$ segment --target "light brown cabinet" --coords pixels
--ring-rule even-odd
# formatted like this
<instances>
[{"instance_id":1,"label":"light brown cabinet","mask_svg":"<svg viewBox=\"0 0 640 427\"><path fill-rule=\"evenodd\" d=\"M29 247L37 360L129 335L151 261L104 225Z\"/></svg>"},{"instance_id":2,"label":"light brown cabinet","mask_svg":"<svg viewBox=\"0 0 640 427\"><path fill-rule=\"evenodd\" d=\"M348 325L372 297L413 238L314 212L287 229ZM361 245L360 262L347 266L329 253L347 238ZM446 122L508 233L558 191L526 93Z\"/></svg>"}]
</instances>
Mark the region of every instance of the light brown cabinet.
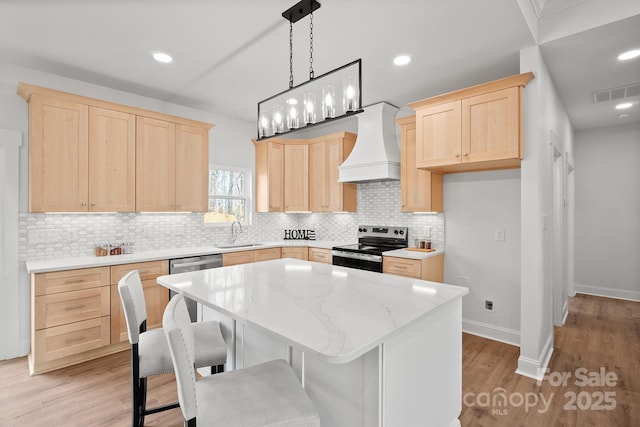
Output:
<instances>
[{"instance_id":1,"label":"light brown cabinet","mask_svg":"<svg viewBox=\"0 0 640 427\"><path fill-rule=\"evenodd\" d=\"M523 153L522 140L522 94L524 86L533 78L532 72L513 76L408 104L416 111L416 167L444 173L519 167Z\"/></svg>"},{"instance_id":2,"label":"light brown cabinet","mask_svg":"<svg viewBox=\"0 0 640 427\"><path fill-rule=\"evenodd\" d=\"M444 257L442 254L421 259L412 259L387 256L383 256L383 273L393 274L425 280L437 282L443 282Z\"/></svg>"},{"instance_id":3,"label":"light brown cabinet","mask_svg":"<svg viewBox=\"0 0 640 427\"><path fill-rule=\"evenodd\" d=\"M101 267L36 274L32 275L31 286L32 303L31 336L31 352L29 356L29 366L31 374L45 372L110 353L104 349L110 342L110 318L109 267Z\"/></svg>"},{"instance_id":4,"label":"light brown cabinet","mask_svg":"<svg viewBox=\"0 0 640 427\"><path fill-rule=\"evenodd\" d=\"M303 260L308 260L308 247L282 247L282 258L291 258Z\"/></svg>"},{"instance_id":5,"label":"light brown cabinet","mask_svg":"<svg viewBox=\"0 0 640 427\"><path fill-rule=\"evenodd\" d=\"M281 143L267 142L256 145L256 212L284 212L284 147Z\"/></svg>"},{"instance_id":6,"label":"light brown cabinet","mask_svg":"<svg viewBox=\"0 0 640 427\"><path fill-rule=\"evenodd\" d=\"M264 261L268 260L277 259L281 259L281 248L273 248L259 249L254 251L254 262Z\"/></svg>"},{"instance_id":7,"label":"light brown cabinet","mask_svg":"<svg viewBox=\"0 0 640 427\"><path fill-rule=\"evenodd\" d=\"M319 248L309 247L308 250L308 260L311 261L319 262L323 263L332 264L332 250L330 249Z\"/></svg>"},{"instance_id":8,"label":"light brown cabinet","mask_svg":"<svg viewBox=\"0 0 640 427\"><path fill-rule=\"evenodd\" d=\"M141 212L162 211L208 211L208 134L206 129L190 127L167 121L137 116L136 169L136 210Z\"/></svg>"},{"instance_id":9,"label":"light brown cabinet","mask_svg":"<svg viewBox=\"0 0 640 427\"><path fill-rule=\"evenodd\" d=\"M229 266L252 263L255 261L255 254L253 250L243 251L224 253L222 260L222 264L224 267Z\"/></svg>"},{"instance_id":10,"label":"light brown cabinet","mask_svg":"<svg viewBox=\"0 0 640 427\"><path fill-rule=\"evenodd\" d=\"M142 282L147 314L147 330L157 328L162 326L162 318L165 308L169 301L169 293L168 289L157 284L156 280L159 276L169 274L169 264L167 260L154 261L116 265L110 267L111 299L111 330L110 343L128 342L126 321L123 310L118 290L118 282L129 272L133 270L138 270Z\"/></svg>"},{"instance_id":11,"label":"light brown cabinet","mask_svg":"<svg viewBox=\"0 0 640 427\"><path fill-rule=\"evenodd\" d=\"M355 143L356 135L345 132L312 139L309 147L309 198L310 210L314 212L338 212L342 211L351 212L356 212L357 186L353 183L338 183L339 173L338 168L352 151Z\"/></svg>"},{"instance_id":12,"label":"light brown cabinet","mask_svg":"<svg viewBox=\"0 0 640 427\"><path fill-rule=\"evenodd\" d=\"M442 175L426 170L417 168L415 164L416 154L416 129L415 116L405 117L397 120L400 125L401 179L400 178L401 196L401 212L443 212L443 186Z\"/></svg>"},{"instance_id":13,"label":"light brown cabinet","mask_svg":"<svg viewBox=\"0 0 640 427\"><path fill-rule=\"evenodd\" d=\"M284 204L285 211L309 211L309 147L306 145L284 145Z\"/></svg>"},{"instance_id":14,"label":"light brown cabinet","mask_svg":"<svg viewBox=\"0 0 640 427\"><path fill-rule=\"evenodd\" d=\"M212 125L21 83L17 91L29 104L29 212L119 212L142 211L208 211L208 131Z\"/></svg>"}]
</instances>

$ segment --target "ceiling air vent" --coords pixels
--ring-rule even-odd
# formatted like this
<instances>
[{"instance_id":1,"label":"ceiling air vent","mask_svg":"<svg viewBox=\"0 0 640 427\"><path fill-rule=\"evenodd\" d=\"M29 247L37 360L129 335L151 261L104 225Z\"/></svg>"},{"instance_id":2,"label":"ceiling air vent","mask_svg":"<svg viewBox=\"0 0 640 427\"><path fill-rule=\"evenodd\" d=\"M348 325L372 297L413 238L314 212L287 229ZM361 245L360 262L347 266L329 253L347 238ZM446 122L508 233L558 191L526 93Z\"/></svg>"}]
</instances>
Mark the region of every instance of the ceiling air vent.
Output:
<instances>
[{"instance_id":1,"label":"ceiling air vent","mask_svg":"<svg viewBox=\"0 0 640 427\"><path fill-rule=\"evenodd\" d=\"M593 103L599 103L627 98L640 96L640 83L636 83L628 86L609 89L596 92L593 93Z\"/></svg>"}]
</instances>

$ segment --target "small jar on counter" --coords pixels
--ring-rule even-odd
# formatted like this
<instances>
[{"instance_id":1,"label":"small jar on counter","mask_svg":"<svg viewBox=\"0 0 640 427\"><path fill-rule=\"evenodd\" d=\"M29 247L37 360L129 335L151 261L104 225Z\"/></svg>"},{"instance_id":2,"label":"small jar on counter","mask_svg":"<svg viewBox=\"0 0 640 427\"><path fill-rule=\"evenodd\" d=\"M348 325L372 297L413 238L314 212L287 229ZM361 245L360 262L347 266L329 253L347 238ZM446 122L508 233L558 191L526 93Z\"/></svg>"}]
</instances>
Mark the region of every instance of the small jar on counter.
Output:
<instances>
[{"instance_id":1,"label":"small jar on counter","mask_svg":"<svg viewBox=\"0 0 640 427\"><path fill-rule=\"evenodd\" d=\"M133 254L134 252L134 242L124 242L122 245L122 253L125 254Z\"/></svg>"},{"instance_id":2,"label":"small jar on counter","mask_svg":"<svg viewBox=\"0 0 640 427\"><path fill-rule=\"evenodd\" d=\"M109 252L110 255L118 255L122 254L122 248L120 244L116 243L115 244L111 244L109 245L110 249Z\"/></svg>"},{"instance_id":3,"label":"small jar on counter","mask_svg":"<svg viewBox=\"0 0 640 427\"><path fill-rule=\"evenodd\" d=\"M97 256L104 256L109 255L109 253L108 244L96 244L94 247L94 255Z\"/></svg>"}]
</instances>

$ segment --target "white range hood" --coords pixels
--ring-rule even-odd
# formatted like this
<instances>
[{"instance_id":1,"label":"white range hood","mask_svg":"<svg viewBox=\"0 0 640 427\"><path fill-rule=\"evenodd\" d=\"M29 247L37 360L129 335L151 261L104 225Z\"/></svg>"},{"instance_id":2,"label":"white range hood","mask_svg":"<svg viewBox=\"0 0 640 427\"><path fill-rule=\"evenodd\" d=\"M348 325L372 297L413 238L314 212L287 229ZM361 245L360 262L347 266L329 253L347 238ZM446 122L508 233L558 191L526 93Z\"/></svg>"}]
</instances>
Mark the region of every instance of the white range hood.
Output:
<instances>
[{"instance_id":1,"label":"white range hood","mask_svg":"<svg viewBox=\"0 0 640 427\"><path fill-rule=\"evenodd\" d=\"M395 118L398 108L387 103L382 102L364 108L363 112L357 115L358 125L357 138L352 152L339 168L339 182L355 182L389 180L400 180L400 153L395 131Z\"/></svg>"}]
</instances>

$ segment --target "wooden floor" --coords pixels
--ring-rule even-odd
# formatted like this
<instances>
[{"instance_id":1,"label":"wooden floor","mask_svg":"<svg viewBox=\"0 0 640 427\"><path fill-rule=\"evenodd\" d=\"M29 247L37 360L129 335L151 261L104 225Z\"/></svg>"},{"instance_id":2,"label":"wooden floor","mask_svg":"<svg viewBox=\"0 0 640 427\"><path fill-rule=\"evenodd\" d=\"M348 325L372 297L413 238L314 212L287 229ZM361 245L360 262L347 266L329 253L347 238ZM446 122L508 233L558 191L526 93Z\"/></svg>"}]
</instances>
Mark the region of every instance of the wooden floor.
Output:
<instances>
[{"instance_id":1,"label":"wooden floor","mask_svg":"<svg viewBox=\"0 0 640 427\"><path fill-rule=\"evenodd\" d=\"M536 381L515 374L519 348L466 334L463 339L463 408L460 419L462 426L568 426L629 427L640 426L640 303L636 303L581 295L570 300L570 313L565 326L555 330L555 347L550 366L553 380L564 372L572 373L565 386L552 386L548 380L537 386ZM130 400L129 355L128 351L54 372L29 378L26 357L0 362L0 426L130 426ZM173 374L150 378L149 393L150 405L177 401ZM581 370L575 375L578 368L584 368L586 373L599 372L602 368L617 375L616 386L577 386L582 381ZM145 426L182 426L182 418L179 408L147 417ZM526 408L522 401L536 403L534 396L538 399L536 405ZM547 408L539 396L551 402ZM501 405L500 397L506 398L506 405ZM577 399L571 403L572 392ZM590 409L599 406L604 409Z\"/></svg>"}]
</instances>

